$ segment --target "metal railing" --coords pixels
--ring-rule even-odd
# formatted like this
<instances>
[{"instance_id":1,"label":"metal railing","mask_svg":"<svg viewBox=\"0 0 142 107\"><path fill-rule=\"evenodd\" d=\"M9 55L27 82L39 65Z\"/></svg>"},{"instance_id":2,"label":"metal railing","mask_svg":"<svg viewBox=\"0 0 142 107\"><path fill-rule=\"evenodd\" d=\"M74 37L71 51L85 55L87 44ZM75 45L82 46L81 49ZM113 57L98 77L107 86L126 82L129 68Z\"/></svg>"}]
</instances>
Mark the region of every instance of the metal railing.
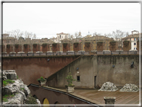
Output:
<instances>
[{"instance_id":1,"label":"metal railing","mask_svg":"<svg viewBox=\"0 0 142 107\"><path fill-rule=\"evenodd\" d=\"M44 53L12 53L8 54L6 53L2 53L2 56L5 57L11 57L20 56L18 57L23 56L59 56L74 55L134 55L139 54L139 51L112 51L106 52L102 51L98 51L96 52L58 52Z\"/></svg>"}]
</instances>

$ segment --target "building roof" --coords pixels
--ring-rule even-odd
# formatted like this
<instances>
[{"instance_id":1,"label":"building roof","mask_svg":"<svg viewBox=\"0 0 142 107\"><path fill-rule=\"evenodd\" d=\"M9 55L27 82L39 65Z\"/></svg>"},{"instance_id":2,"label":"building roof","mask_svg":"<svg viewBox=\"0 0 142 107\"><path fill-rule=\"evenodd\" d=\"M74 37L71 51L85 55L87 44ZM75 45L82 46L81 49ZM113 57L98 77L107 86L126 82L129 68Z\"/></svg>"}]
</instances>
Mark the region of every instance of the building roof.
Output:
<instances>
[{"instance_id":1,"label":"building roof","mask_svg":"<svg viewBox=\"0 0 142 107\"><path fill-rule=\"evenodd\" d=\"M60 32L62 33L57 33L57 35L64 35L62 34L67 35L69 34L67 33Z\"/></svg>"},{"instance_id":2,"label":"building roof","mask_svg":"<svg viewBox=\"0 0 142 107\"><path fill-rule=\"evenodd\" d=\"M142 37L142 33L138 33L140 34L133 34L127 36L123 38L122 39L122 40L126 39L135 38L139 38L139 35L141 35Z\"/></svg>"}]
</instances>

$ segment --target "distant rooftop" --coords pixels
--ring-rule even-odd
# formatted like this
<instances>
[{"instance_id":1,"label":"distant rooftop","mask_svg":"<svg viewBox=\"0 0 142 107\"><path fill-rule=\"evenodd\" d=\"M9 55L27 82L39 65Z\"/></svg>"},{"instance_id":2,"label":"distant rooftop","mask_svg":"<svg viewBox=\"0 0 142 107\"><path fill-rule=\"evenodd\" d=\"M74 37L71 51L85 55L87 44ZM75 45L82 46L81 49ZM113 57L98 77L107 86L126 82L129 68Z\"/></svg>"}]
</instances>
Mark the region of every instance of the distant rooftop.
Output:
<instances>
[{"instance_id":1,"label":"distant rooftop","mask_svg":"<svg viewBox=\"0 0 142 107\"><path fill-rule=\"evenodd\" d=\"M57 35L63 35L61 34L68 35L68 33L66 33L60 32L62 33L57 33Z\"/></svg>"}]
</instances>

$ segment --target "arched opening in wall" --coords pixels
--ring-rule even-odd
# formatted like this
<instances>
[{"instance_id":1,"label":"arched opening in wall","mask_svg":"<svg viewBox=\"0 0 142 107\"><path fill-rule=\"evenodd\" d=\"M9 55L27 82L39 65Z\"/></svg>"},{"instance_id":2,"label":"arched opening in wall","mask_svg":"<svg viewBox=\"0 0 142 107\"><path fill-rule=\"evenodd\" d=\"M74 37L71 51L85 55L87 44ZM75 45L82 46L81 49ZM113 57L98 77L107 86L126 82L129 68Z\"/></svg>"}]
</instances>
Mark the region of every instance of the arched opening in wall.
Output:
<instances>
[{"instance_id":1,"label":"arched opening in wall","mask_svg":"<svg viewBox=\"0 0 142 107\"><path fill-rule=\"evenodd\" d=\"M43 107L50 107L49 102L47 98L44 98L43 103Z\"/></svg>"}]
</instances>

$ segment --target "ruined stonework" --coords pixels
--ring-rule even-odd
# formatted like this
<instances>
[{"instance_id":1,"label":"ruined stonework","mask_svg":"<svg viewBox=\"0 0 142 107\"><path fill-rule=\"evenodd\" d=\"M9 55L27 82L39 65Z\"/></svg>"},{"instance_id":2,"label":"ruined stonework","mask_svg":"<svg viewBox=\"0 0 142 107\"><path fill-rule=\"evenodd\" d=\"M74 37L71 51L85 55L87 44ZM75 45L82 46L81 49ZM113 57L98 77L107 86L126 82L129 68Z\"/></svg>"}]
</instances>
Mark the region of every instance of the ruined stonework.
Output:
<instances>
[{"instance_id":1,"label":"ruined stonework","mask_svg":"<svg viewBox=\"0 0 142 107\"><path fill-rule=\"evenodd\" d=\"M17 75L15 71L16 70L3 70L3 77L4 77L8 79L15 80L17 79Z\"/></svg>"},{"instance_id":2,"label":"ruined stonework","mask_svg":"<svg viewBox=\"0 0 142 107\"><path fill-rule=\"evenodd\" d=\"M122 89L119 90L122 92L138 92L139 90L139 88L134 84L125 84Z\"/></svg>"},{"instance_id":3,"label":"ruined stonework","mask_svg":"<svg viewBox=\"0 0 142 107\"><path fill-rule=\"evenodd\" d=\"M102 85L102 87L97 91L117 91L118 89L114 84L110 82L107 82Z\"/></svg>"},{"instance_id":4,"label":"ruined stonework","mask_svg":"<svg viewBox=\"0 0 142 107\"><path fill-rule=\"evenodd\" d=\"M32 104L38 104L40 103L36 100L38 99L36 99L30 95L30 91L28 87L27 88L27 84L26 86L21 79L17 79L17 72L16 74L15 70L4 70L3 73L3 78L2 76L3 84L2 91L3 95L2 93L3 99L3 106L6 107L9 105L13 105L13 103L15 107L19 107L20 104L28 104L25 102L29 102L28 101ZM29 101L30 98L34 99L32 100L36 102L33 103L32 101ZM36 106L39 107L40 107L40 105ZM12 82L7 82L10 81ZM7 83L9 84L4 84Z\"/></svg>"}]
</instances>

